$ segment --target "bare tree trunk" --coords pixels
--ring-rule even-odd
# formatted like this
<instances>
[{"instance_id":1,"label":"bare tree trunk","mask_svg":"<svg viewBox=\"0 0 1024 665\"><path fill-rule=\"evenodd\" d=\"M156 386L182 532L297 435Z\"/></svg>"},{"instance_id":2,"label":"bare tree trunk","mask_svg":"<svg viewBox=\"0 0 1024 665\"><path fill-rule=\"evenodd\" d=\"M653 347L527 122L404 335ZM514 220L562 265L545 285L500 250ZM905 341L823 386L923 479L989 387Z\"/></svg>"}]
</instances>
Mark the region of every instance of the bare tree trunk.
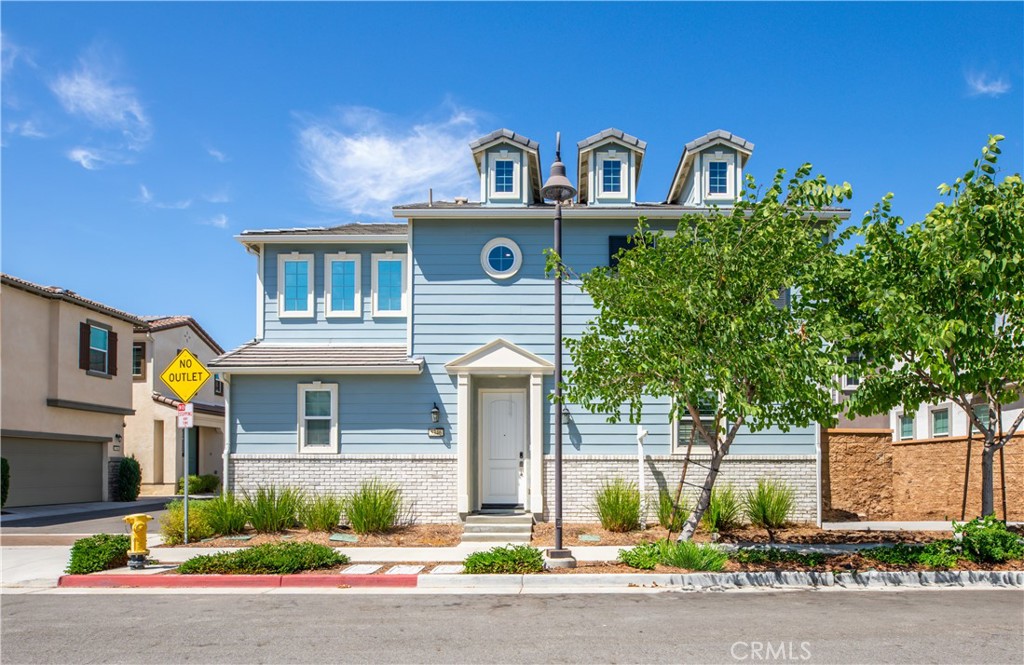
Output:
<instances>
[{"instance_id":1,"label":"bare tree trunk","mask_svg":"<svg viewBox=\"0 0 1024 665\"><path fill-rule=\"evenodd\" d=\"M690 541L710 503L712 489L719 473L720 465L728 450L728 445L723 445L719 453L713 454L708 472L698 499L696 506L690 514L680 533L678 541Z\"/></svg>"},{"instance_id":2,"label":"bare tree trunk","mask_svg":"<svg viewBox=\"0 0 1024 665\"><path fill-rule=\"evenodd\" d=\"M994 515L994 485L993 481L994 471L994 457L995 449L991 440L987 440L982 452L982 516Z\"/></svg>"}]
</instances>

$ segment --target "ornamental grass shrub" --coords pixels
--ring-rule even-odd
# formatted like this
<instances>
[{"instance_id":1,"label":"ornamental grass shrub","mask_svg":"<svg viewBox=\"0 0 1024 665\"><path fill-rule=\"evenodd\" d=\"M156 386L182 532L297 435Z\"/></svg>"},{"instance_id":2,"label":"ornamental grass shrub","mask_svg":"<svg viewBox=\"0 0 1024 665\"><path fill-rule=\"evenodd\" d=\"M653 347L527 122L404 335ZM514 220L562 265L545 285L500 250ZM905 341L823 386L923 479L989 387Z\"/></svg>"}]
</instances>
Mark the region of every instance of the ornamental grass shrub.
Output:
<instances>
[{"instance_id":1,"label":"ornamental grass shrub","mask_svg":"<svg viewBox=\"0 0 1024 665\"><path fill-rule=\"evenodd\" d=\"M118 466L115 496L115 500L125 502L134 501L138 498L141 487L141 468L139 462L132 454L130 457L121 458Z\"/></svg>"},{"instance_id":2,"label":"ornamental grass shrub","mask_svg":"<svg viewBox=\"0 0 1024 665\"><path fill-rule=\"evenodd\" d=\"M463 563L465 574L514 574L537 573L544 569L543 556L540 550L528 545L510 545L508 546L498 546L486 551L476 552L468 556Z\"/></svg>"},{"instance_id":3,"label":"ornamental grass shrub","mask_svg":"<svg viewBox=\"0 0 1024 665\"><path fill-rule=\"evenodd\" d=\"M219 476L212 474L196 475L190 474L188 478L189 482L189 494L214 493L220 488L220 480ZM178 494L184 494L184 478L179 478L177 488Z\"/></svg>"},{"instance_id":4,"label":"ornamental grass shrub","mask_svg":"<svg viewBox=\"0 0 1024 665\"><path fill-rule=\"evenodd\" d=\"M640 528L641 500L639 491L635 483L621 478L616 478L610 481L606 481L595 493L595 507L601 524L604 529L614 532L627 532Z\"/></svg>"},{"instance_id":5,"label":"ornamental grass shrub","mask_svg":"<svg viewBox=\"0 0 1024 665\"><path fill-rule=\"evenodd\" d=\"M126 535L97 534L89 537L77 540L72 546L68 565L65 571L69 574L87 574L120 567L126 566L128 562L128 551L130 547L130 537Z\"/></svg>"},{"instance_id":6,"label":"ornamental grass shrub","mask_svg":"<svg viewBox=\"0 0 1024 665\"><path fill-rule=\"evenodd\" d=\"M676 541L661 540L651 543L646 543L627 550L619 550L619 560L633 568L651 570L658 564L696 571L721 571L728 560L728 554L711 544L700 544L689 541Z\"/></svg>"},{"instance_id":7,"label":"ornamental grass shrub","mask_svg":"<svg viewBox=\"0 0 1024 665\"><path fill-rule=\"evenodd\" d=\"M746 490L743 502L744 512L746 516L753 525L763 528L768 532L770 543L775 541L774 531L784 527L793 511L795 506L795 493L791 486L783 482L764 478L757 480L756 488Z\"/></svg>"},{"instance_id":8,"label":"ornamental grass shrub","mask_svg":"<svg viewBox=\"0 0 1024 665\"><path fill-rule=\"evenodd\" d=\"M160 530L165 544L176 545L184 542L184 503L180 500L176 500L167 504L165 514L159 518ZM190 543L211 537L216 533L210 522L208 512L209 501L201 500L189 500L189 519L188 530Z\"/></svg>"},{"instance_id":9,"label":"ornamental grass shrub","mask_svg":"<svg viewBox=\"0 0 1024 665\"><path fill-rule=\"evenodd\" d=\"M342 498L332 495L322 495L318 494L306 498L299 508L298 516L299 522L309 530L329 532L337 528L340 522L341 516L344 511L345 503Z\"/></svg>"},{"instance_id":10,"label":"ornamental grass shrub","mask_svg":"<svg viewBox=\"0 0 1024 665\"><path fill-rule=\"evenodd\" d=\"M347 521L353 531L360 534L384 533L396 527L403 509L403 501L401 491L398 486L376 479L371 479L362 483L359 488L344 500L344 510Z\"/></svg>"},{"instance_id":11,"label":"ornamental grass shrub","mask_svg":"<svg viewBox=\"0 0 1024 665\"><path fill-rule=\"evenodd\" d=\"M701 522L705 530L712 533L716 533L729 530L738 526L741 511L734 487L729 484L712 488L709 505L702 517Z\"/></svg>"},{"instance_id":12,"label":"ornamental grass shrub","mask_svg":"<svg viewBox=\"0 0 1024 665\"><path fill-rule=\"evenodd\" d=\"M301 490L289 487L281 488L274 486L258 486L254 493L243 492L244 497L243 502L247 518L253 529L259 533L276 533L295 526L299 509L304 500L304 495Z\"/></svg>"},{"instance_id":13,"label":"ornamental grass shrub","mask_svg":"<svg viewBox=\"0 0 1024 665\"><path fill-rule=\"evenodd\" d=\"M206 507L206 517L209 524L214 533L220 535L228 535L240 533L245 530L248 520L245 503L233 494L229 493L201 503Z\"/></svg>"},{"instance_id":14,"label":"ornamental grass shrub","mask_svg":"<svg viewBox=\"0 0 1024 665\"><path fill-rule=\"evenodd\" d=\"M203 555L187 560L177 569L180 574L289 574L310 570L329 568L349 562L349 558L329 547L313 543L285 542L287 543L270 543L242 549L210 555Z\"/></svg>"},{"instance_id":15,"label":"ornamental grass shrub","mask_svg":"<svg viewBox=\"0 0 1024 665\"><path fill-rule=\"evenodd\" d=\"M657 513L659 524L664 528L670 532L677 532L681 531L690 511L682 500L677 504L668 490L662 489L659 492L658 508Z\"/></svg>"}]
</instances>

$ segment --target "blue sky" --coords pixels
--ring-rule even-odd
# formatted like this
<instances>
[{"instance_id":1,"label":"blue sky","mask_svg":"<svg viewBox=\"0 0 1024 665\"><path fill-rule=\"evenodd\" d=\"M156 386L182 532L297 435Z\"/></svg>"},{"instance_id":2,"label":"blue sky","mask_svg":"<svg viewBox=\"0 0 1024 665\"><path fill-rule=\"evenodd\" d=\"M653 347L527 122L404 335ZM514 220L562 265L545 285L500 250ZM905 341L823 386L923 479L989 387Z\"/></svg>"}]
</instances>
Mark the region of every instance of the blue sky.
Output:
<instances>
[{"instance_id":1,"label":"blue sky","mask_svg":"<svg viewBox=\"0 0 1024 665\"><path fill-rule=\"evenodd\" d=\"M649 142L638 198L663 201L684 143L716 128L727 129L757 144L747 170L760 180L809 160L832 180L852 183L855 219L891 190L897 214L919 220L938 199L935 187L964 173L990 133L1006 134L1002 169L1021 172L1024 126L1024 7L1021 3L639 4L72 3L2 3L2 270L28 280L65 287L137 314L191 314L228 349L254 336L253 260L232 237L244 229L329 225L353 221L391 221L390 205L425 200L431 186L437 198L479 195L467 142L494 129L505 126L539 141L545 171L553 156L554 133L562 131L571 178L577 140L614 126Z\"/></svg>"}]
</instances>

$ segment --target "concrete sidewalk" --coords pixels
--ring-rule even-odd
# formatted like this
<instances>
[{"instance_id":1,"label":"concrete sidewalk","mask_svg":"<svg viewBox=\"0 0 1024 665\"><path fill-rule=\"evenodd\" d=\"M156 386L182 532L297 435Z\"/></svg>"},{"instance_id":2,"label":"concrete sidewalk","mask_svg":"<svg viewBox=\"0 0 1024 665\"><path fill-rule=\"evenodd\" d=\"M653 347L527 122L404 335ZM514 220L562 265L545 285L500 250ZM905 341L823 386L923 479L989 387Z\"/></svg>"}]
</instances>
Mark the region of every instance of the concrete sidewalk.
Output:
<instances>
[{"instance_id":1,"label":"concrete sidewalk","mask_svg":"<svg viewBox=\"0 0 1024 665\"><path fill-rule=\"evenodd\" d=\"M63 521L83 520L92 518L116 515L126 515L154 510L161 510L173 497L146 497L133 502L95 502L37 506L13 507L5 507L0 519L0 526L25 526L57 524Z\"/></svg>"}]
</instances>

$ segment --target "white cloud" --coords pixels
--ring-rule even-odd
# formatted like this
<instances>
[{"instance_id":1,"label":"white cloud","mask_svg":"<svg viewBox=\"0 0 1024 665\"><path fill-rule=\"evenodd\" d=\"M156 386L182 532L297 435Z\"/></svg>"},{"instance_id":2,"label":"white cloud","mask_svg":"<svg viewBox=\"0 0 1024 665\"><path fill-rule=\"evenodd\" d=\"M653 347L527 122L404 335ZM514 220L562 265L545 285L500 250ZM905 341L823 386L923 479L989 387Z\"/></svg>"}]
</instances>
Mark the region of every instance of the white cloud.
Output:
<instances>
[{"instance_id":1,"label":"white cloud","mask_svg":"<svg viewBox=\"0 0 1024 665\"><path fill-rule=\"evenodd\" d=\"M88 148L82 147L78 147L70 150L67 154L68 159L77 163L87 170L95 170L100 168L107 163L116 163L98 151Z\"/></svg>"},{"instance_id":2,"label":"white cloud","mask_svg":"<svg viewBox=\"0 0 1024 665\"><path fill-rule=\"evenodd\" d=\"M972 72L965 75L969 94L972 96L984 96L997 97L1010 91L1011 87L1010 82L1001 77L997 78L993 78L989 74L983 73Z\"/></svg>"},{"instance_id":3,"label":"white cloud","mask_svg":"<svg viewBox=\"0 0 1024 665\"><path fill-rule=\"evenodd\" d=\"M140 203L160 209L182 210L187 209L192 206L192 199L187 199L171 202L164 202L155 200L154 196L147 186L143 184L140 187L140 194L136 201Z\"/></svg>"},{"instance_id":4,"label":"white cloud","mask_svg":"<svg viewBox=\"0 0 1024 665\"><path fill-rule=\"evenodd\" d=\"M443 199L476 193L478 180L468 156L468 143L481 135L476 112L454 109L446 120L402 125L377 110L361 107L342 108L335 120L305 119L298 136L301 163L309 175L314 198L327 206L359 215L389 216L391 206L412 200L426 200L429 187L433 188L436 198Z\"/></svg>"},{"instance_id":5,"label":"white cloud","mask_svg":"<svg viewBox=\"0 0 1024 665\"><path fill-rule=\"evenodd\" d=\"M47 136L38 126L35 121L29 119L22 122L12 122L8 123L6 128L7 132L23 137L37 139L46 138Z\"/></svg>"},{"instance_id":6,"label":"white cloud","mask_svg":"<svg viewBox=\"0 0 1024 665\"><path fill-rule=\"evenodd\" d=\"M224 153L214 148L207 148L207 153L217 161L223 163L229 161L229 157Z\"/></svg>"},{"instance_id":7,"label":"white cloud","mask_svg":"<svg viewBox=\"0 0 1024 665\"><path fill-rule=\"evenodd\" d=\"M116 83L96 56L90 54L80 58L78 68L72 72L60 75L49 87L69 114L81 116L97 127L119 132L125 141L125 147L136 151L142 149L149 140L152 134L150 122L133 88Z\"/></svg>"},{"instance_id":8,"label":"white cloud","mask_svg":"<svg viewBox=\"0 0 1024 665\"><path fill-rule=\"evenodd\" d=\"M144 184L140 184L140 195L136 200L141 203L147 204L151 202L153 199L151 192L149 190Z\"/></svg>"},{"instance_id":9,"label":"white cloud","mask_svg":"<svg viewBox=\"0 0 1024 665\"><path fill-rule=\"evenodd\" d=\"M227 227L228 223L228 219L226 215L222 214L218 214L211 218L201 221L202 224L211 226L222 229Z\"/></svg>"}]
</instances>

